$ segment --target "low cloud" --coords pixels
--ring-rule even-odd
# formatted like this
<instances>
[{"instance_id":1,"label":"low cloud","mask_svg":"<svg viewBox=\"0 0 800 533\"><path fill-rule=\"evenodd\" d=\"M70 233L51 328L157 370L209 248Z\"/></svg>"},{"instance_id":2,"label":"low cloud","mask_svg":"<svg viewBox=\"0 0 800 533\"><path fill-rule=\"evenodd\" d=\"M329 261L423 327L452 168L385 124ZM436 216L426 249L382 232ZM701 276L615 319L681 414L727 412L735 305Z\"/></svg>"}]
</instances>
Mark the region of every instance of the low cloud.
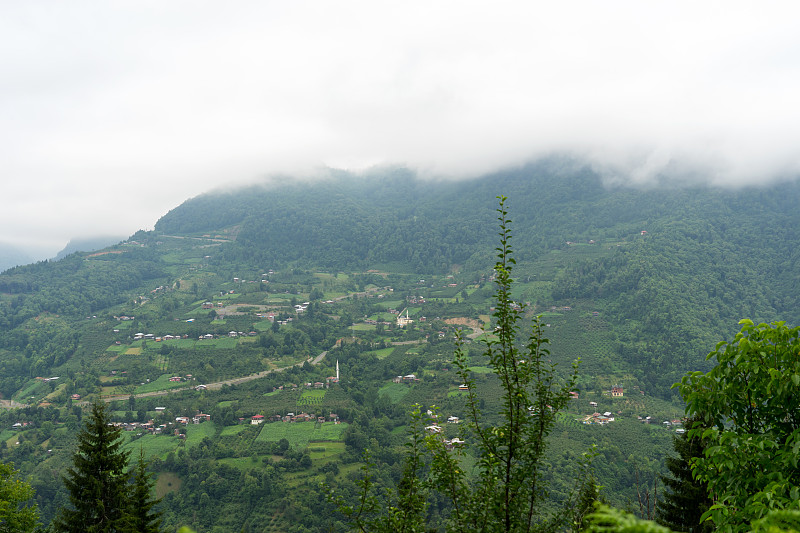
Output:
<instances>
[{"instance_id":1,"label":"low cloud","mask_svg":"<svg viewBox=\"0 0 800 533\"><path fill-rule=\"evenodd\" d=\"M795 177L800 169L800 37L794 25L800 8L791 2L700 4L680 1L661 5L636 2L597 3L586 0L545 6L540 3L404 2L244 2L223 6L212 2L139 3L22 3L4 6L0 26L0 163L3 169L0 241L41 244L59 250L70 238L95 232L129 233L152 226L160 215L190 197L217 186L241 184L274 173L308 175L323 165L356 170L379 164L404 164L429 177L470 177L556 153L587 159L610 180L638 184L674 180L736 186Z\"/></svg>"}]
</instances>

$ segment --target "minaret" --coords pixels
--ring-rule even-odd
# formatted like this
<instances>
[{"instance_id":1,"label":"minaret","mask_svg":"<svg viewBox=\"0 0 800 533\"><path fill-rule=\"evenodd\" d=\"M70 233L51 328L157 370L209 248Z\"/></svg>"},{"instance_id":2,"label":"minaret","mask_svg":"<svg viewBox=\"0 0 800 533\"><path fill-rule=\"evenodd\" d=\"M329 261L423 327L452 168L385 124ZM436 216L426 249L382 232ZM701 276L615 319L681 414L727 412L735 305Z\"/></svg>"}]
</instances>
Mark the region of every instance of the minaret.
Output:
<instances>
[{"instance_id":1,"label":"minaret","mask_svg":"<svg viewBox=\"0 0 800 533\"><path fill-rule=\"evenodd\" d=\"M338 383L340 375L339 372L339 363L337 358L336 369L336 380Z\"/></svg>"}]
</instances>

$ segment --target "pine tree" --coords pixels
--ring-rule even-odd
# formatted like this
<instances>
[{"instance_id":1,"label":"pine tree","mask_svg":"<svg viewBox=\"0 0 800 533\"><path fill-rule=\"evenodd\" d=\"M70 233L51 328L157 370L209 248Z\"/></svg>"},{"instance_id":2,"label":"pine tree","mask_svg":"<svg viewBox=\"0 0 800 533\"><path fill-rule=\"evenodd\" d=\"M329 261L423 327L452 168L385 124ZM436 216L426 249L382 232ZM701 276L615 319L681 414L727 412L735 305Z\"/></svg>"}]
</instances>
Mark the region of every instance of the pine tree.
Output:
<instances>
[{"instance_id":1,"label":"pine tree","mask_svg":"<svg viewBox=\"0 0 800 533\"><path fill-rule=\"evenodd\" d=\"M691 458L702 457L704 449L701 439L695 436L690 437L688 432L681 437L674 439L674 448L677 453L677 457L668 457L665 462L670 474L661 477L663 483L668 489L663 499L658 501L657 508L657 522L676 531L697 532L704 532L713 530L712 522L706 522L701 524L700 520L703 513L713 504L704 483L693 478L691 467ZM692 427L696 423L696 419L689 419L686 425L687 429Z\"/></svg>"},{"instance_id":2,"label":"pine tree","mask_svg":"<svg viewBox=\"0 0 800 533\"><path fill-rule=\"evenodd\" d=\"M56 531L67 533L116 533L130 531L131 518L128 512L131 492L127 474L128 455L122 449L121 429L110 424L110 416L103 404L94 403L86 423L78 435L78 448L73 457L73 467L69 469L63 479L69 494L71 508L62 508L55 521Z\"/></svg>"},{"instance_id":3,"label":"pine tree","mask_svg":"<svg viewBox=\"0 0 800 533\"><path fill-rule=\"evenodd\" d=\"M133 531L140 533L161 533L161 519L162 511L154 512L153 507L157 505L161 500L152 498L151 494L154 483L150 475L147 471L147 464L145 461L143 448L140 448L140 455L134 470L132 493L130 501L130 512L133 522Z\"/></svg>"}]
</instances>

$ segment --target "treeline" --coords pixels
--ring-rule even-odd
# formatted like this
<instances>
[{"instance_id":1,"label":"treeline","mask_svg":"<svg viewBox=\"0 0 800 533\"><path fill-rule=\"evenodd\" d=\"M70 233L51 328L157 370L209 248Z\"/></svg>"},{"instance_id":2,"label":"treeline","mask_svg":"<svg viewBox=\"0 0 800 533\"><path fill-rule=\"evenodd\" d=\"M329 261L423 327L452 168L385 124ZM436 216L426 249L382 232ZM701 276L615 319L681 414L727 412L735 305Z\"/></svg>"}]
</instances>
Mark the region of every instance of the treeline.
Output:
<instances>
[{"instance_id":1,"label":"treeline","mask_svg":"<svg viewBox=\"0 0 800 533\"><path fill-rule=\"evenodd\" d=\"M10 295L0 306L0 330L6 330L17 326L26 320L44 312L72 316L90 315L108 307L121 303L127 291L140 288L145 282L165 276L160 259L154 249L130 248L119 254L110 254L94 258L87 257L83 254L74 254L54 263L47 261L11 269L0 275L0 292Z\"/></svg>"}]
</instances>

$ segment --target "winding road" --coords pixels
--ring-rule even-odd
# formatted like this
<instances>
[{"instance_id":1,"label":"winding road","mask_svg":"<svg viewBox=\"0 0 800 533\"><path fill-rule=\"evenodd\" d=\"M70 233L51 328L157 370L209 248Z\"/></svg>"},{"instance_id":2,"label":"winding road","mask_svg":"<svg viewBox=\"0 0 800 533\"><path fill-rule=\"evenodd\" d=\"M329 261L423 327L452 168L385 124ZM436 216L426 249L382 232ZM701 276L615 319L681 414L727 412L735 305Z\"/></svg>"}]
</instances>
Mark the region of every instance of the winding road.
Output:
<instances>
[{"instance_id":1,"label":"winding road","mask_svg":"<svg viewBox=\"0 0 800 533\"><path fill-rule=\"evenodd\" d=\"M272 373L281 372L293 367L301 366L307 362L313 365L319 364L329 351L324 351L317 356L287 367L267 370L241 377L205 384L207 390L216 390L220 389L225 385L234 385L262 378ZM161 396L193 389L197 388L197 384L190 387L183 387L137 394L132 395L136 398ZM109 402L128 399L131 395L118 395L103 397L103 401Z\"/></svg>"}]
</instances>

